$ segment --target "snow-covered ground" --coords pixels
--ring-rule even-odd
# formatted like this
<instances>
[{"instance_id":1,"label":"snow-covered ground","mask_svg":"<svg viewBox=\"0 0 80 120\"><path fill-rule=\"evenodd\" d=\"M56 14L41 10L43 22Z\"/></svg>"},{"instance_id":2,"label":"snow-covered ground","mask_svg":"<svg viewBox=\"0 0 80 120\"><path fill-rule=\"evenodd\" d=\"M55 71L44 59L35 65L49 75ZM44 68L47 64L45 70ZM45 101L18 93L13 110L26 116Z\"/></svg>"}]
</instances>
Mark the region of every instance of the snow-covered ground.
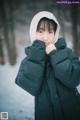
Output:
<instances>
[{"instance_id":1,"label":"snow-covered ground","mask_svg":"<svg viewBox=\"0 0 80 120\"><path fill-rule=\"evenodd\" d=\"M7 65L0 65L0 112L8 112L9 120L33 120L34 118L34 97L32 96L24 90L16 85L15 82L15 78L17 74L20 64L21 60L23 59L25 55L24 54L24 50L22 47L20 54L20 55L17 60L18 61L15 66L12 66L7 63L5 64Z\"/></svg>"}]
</instances>

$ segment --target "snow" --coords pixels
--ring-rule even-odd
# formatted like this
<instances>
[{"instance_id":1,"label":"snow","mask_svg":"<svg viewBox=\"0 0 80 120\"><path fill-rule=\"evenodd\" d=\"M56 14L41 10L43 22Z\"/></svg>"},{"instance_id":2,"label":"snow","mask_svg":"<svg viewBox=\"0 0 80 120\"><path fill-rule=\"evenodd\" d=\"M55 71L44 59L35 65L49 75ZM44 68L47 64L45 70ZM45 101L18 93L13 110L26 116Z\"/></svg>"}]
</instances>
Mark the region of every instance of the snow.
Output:
<instances>
[{"instance_id":1,"label":"snow","mask_svg":"<svg viewBox=\"0 0 80 120\"><path fill-rule=\"evenodd\" d=\"M17 62L15 66L12 66L7 63L4 65L0 65L0 112L8 112L9 120L33 120L34 118L34 97L32 96L27 92L15 84L15 78L17 74L20 64L20 63L24 56L24 50L20 50L23 52L21 52L19 58L18 56Z\"/></svg>"}]
</instances>

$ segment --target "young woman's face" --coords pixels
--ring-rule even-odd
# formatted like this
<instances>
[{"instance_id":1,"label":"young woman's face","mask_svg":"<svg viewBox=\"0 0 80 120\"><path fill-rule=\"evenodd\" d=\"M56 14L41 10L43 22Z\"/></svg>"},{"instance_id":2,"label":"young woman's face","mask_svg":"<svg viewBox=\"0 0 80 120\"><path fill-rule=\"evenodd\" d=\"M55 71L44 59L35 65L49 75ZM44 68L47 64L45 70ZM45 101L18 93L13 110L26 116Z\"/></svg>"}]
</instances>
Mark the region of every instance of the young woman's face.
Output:
<instances>
[{"instance_id":1,"label":"young woman's face","mask_svg":"<svg viewBox=\"0 0 80 120\"><path fill-rule=\"evenodd\" d=\"M51 43L54 43L54 39L55 33L52 26L48 27L48 25L47 24L42 22L40 26L38 31L36 31L36 39L37 39L41 40L45 42L45 45L47 45Z\"/></svg>"}]
</instances>

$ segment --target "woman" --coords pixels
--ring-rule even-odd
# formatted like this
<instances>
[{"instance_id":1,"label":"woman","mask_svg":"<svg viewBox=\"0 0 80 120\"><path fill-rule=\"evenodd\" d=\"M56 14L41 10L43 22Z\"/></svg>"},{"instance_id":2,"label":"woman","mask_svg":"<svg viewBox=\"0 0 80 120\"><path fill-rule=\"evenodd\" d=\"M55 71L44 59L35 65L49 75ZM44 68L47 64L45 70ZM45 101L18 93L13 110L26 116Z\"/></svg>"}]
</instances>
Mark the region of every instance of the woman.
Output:
<instances>
[{"instance_id":1,"label":"woman","mask_svg":"<svg viewBox=\"0 0 80 120\"><path fill-rule=\"evenodd\" d=\"M76 56L74 54L71 49L67 48L65 41L63 38L59 38L59 34L60 26L57 20L53 14L49 12L45 11L44 11L37 13L33 18L30 27L30 34L32 45L29 47L25 49L27 56L22 62L15 82L21 87L32 95L35 96L35 120L80 120L80 97L76 87L79 83L80 77L80 62Z\"/></svg>"}]
</instances>

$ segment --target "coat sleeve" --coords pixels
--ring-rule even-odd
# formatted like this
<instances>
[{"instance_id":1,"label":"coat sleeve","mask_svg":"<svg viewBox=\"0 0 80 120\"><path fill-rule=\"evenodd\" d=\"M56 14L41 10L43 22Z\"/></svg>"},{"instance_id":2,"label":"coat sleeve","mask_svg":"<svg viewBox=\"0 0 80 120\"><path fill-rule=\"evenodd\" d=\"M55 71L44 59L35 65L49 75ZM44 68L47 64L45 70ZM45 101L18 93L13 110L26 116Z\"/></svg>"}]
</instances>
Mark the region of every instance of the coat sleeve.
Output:
<instances>
[{"instance_id":1,"label":"coat sleeve","mask_svg":"<svg viewBox=\"0 0 80 120\"><path fill-rule=\"evenodd\" d=\"M31 48L27 57L22 60L18 73L17 77L16 78L15 83L28 92L32 95L34 96L40 93L43 80L43 76L45 64L45 47L43 42L38 40L35 40L35 41L31 47Z\"/></svg>"},{"instance_id":2,"label":"coat sleeve","mask_svg":"<svg viewBox=\"0 0 80 120\"><path fill-rule=\"evenodd\" d=\"M67 48L63 49L62 49L58 51L58 50L53 51L49 54L50 60L50 62L55 74L55 76L57 79L58 80L63 84L68 87L70 88L74 88L75 87L79 84L80 80L80 62L78 58L79 57L76 57L73 53L71 49Z\"/></svg>"}]
</instances>

